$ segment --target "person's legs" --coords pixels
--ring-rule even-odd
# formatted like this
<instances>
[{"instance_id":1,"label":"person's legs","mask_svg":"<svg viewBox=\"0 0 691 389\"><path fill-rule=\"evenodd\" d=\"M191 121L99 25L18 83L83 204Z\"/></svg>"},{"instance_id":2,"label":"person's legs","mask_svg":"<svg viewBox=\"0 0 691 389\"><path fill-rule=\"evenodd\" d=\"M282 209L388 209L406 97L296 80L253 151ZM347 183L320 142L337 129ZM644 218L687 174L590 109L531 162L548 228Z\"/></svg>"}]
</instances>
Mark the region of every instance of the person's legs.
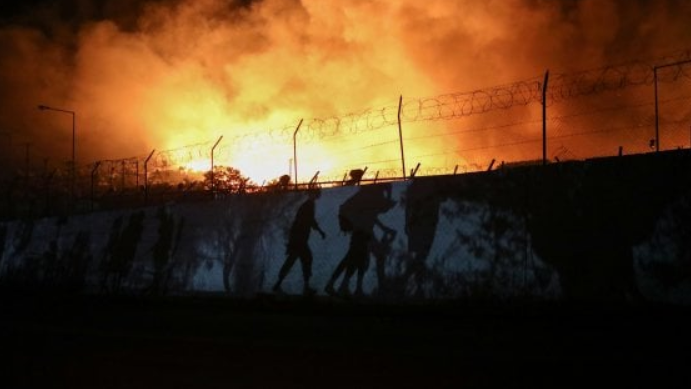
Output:
<instances>
[{"instance_id":1,"label":"person's legs","mask_svg":"<svg viewBox=\"0 0 691 389\"><path fill-rule=\"evenodd\" d=\"M325 291L330 295L335 295L336 293L335 288L334 290L334 285L336 281L340 276L346 268L348 261L350 250L349 250L344 257L339 263L334 271L325 288Z\"/></svg>"},{"instance_id":2,"label":"person's legs","mask_svg":"<svg viewBox=\"0 0 691 389\"><path fill-rule=\"evenodd\" d=\"M300 256L301 262L303 275L304 295L314 294L316 291L310 287L309 283L312 273L312 268L313 256L311 251L308 246Z\"/></svg>"},{"instance_id":3,"label":"person's legs","mask_svg":"<svg viewBox=\"0 0 691 389\"><path fill-rule=\"evenodd\" d=\"M287 275L292 267L297 257L294 252L289 252L286 259L279 272L278 280L277 281L273 288L274 291L277 292L281 291L281 284L283 280Z\"/></svg>"},{"instance_id":4,"label":"person's legs","mask_svg":"<svg viewBox=\"0 0 691 389\"><path fill-rule=\"evenodd\" d=\"M346 273L344 277L338 290L338 293L341 295L348 296L350 293L349 285L350 287L350 280L354 273L356 269L353 263L352 257L347 262L347 268Z\"/></svg>"},{"instance_id":5,"label":"person's legs","mask_svg":"<svg viewBox=\"0 0 691 389\"><path fill-rule=\"evenodd\" d=\"M357 281L355 295L363 295L363 290L362 286L365 272L366 272L369 262L369 256L370 250L369 250L371 235L363 231L357 231L358 234L354 233L353 238L356 242L353 246L355 248L351 274L357 270Z\"/></svg>"},{"instance_id":6,"label":"person's legs","mask_svg":"<svg viewBox=\"0 0 691 389\"><path fill-rule=\"evenodd\" d=\"M366 256L364 260L362 260L358 267L357 284L355 295L360 296L364 294L363 289L363 283L364 275L368 267L369 263L369 253L365 253Z\"/></svg>"}]
</instances>

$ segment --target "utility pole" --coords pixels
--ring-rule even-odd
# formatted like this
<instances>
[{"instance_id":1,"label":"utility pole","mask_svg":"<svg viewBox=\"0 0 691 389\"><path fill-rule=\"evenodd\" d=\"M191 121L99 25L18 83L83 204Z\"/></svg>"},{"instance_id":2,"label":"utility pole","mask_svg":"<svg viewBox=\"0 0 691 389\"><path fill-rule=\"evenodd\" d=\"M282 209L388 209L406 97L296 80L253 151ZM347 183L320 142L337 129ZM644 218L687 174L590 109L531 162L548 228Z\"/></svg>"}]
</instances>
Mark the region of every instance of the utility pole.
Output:
<instances>
[{"instance_id":1,"label":"utility pole","mask_svg":"<svg viewBox=\"0 0 691 389\"><path fill-rule=\"evenodd\" d=\"M71 176L71 197L72 205L74 206L75 189L76 171L76 111L59 108L56 108L44 105L39 105L38 109L43 111L47 110L69 114L72 116L72 143Z\"/></svg>"}]
</instances>

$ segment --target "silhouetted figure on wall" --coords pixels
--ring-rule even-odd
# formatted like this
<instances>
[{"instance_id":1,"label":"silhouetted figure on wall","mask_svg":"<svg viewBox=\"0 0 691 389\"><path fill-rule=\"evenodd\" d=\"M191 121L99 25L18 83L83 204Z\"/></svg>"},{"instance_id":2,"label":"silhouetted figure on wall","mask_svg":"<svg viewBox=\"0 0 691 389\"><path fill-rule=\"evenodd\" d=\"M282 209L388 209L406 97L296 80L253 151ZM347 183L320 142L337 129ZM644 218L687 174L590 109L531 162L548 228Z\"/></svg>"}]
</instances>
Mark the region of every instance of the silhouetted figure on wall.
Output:
<instances>
[{"instance_id":1,"label":"silhouetted figure on wall","mask_svg":"<svg viewBox=\"0 0 691 389\"><path fill-rule=\"evenodd\" d=\"M298 210L290 230L289 237L286 249L286 259L279 272L279 276L277 281L273 288L274 292L282 292L281 285L297 259L300 258L302 268L304 288L304 295L310 295L316 291L309 286L309 281L312 274L311 268L313 259L313 255L308 243L311 230L313 229L320 233L323 240L327 236L319 226L315 218L315 200L319 198L321 194L319 189L310 189L308 192L308 199L302 204Z\"/></svg>"},{"instance_id":2,"label":"silhouetted figure on wall","mask_svg":"<svg viewBox=\"0 0 691 389\"><path fill-rule=\"evenodd\" d=\"M174 265L173 260L177 246L180 240L184 223L184 218L176 222L175 217L168 208L164 206L158 209L158 239L152 248L152 256L154 268L153 277L151 281L150 292L154 294L165 294L168 290L168 282Z\"/></svg>"},{"instance_id":3,"label":"silhouetted figure on wall","mask_svg":"<svg viewBox=\"0 0 691 389\"><path fill-rule=\"evenodd\" d=\"M86 283L86 278L88 267L93 258L90 252L91 240L91 236L89 231L80 231L76 236L69 251L63 254L64 258L63 260L66 272L63 286L74 291L81 291L84 287Z\"/></svg>"},{"instance_id":4,"label":"silhouetted figure on wall","mask_svg":"<svg viewBox=\"0 0 691 389\"><path fill-rule=\"evenodd\" d=\"M279 178L278 185L279 189L283 190L287 190L288 189L290 184L291 178L289 175L283 175Z\"/></svg>"},{"instance_id":5,"label":"silhouetted figure on wall","mask_svg":"<svg viewBox=\"0 0 691 389\"><path fill-rule=\"evenodd\" d=\"M426 276L427 270L426 263L436 235L439 217L440 204L449 197L436 181L424 180L413 180L406 193L405 230L407 237L408 257L404 272L396 283L396 287L400 293L407 289L406 285L411 281L419 294L421 291L421 286Z\"/></svg>"},{"instance_id":6,"label":"silhouetted figure on wall","mask_svg":"<svg viewBox=\"0 0 691 389\"><path fill-rule=\"evenodd\" d=\"M395 236L395 231L385 225L378 219L378 215L387 212L396 204L391 198L391 187L389 183L384 185L370 185L362 186L358 192L343 203L339 210L339 224L343 232L351 233L349 248L344 257L338 265L327 284L325 291L332 296L336 294L334 284L344 271L346 273L337 292L342 295L348 295L350 279L357 270L357 278L356 295L363 295L362 285L365 273L368 267L370 253L373 249L374 227L377 226L386 235ZM388 252L388 248L381 247L385 240L377 241L378 246L376 249L378 254Z\"/></svg>"},{"instance_id":7,"label":"silhouetted figure on wall","mask_svg":"<svg viewBox=\"0 0 691 389\"><path fill-rule=\"evenodd\" d=\"M385 230L380 239L373 239L370 245L370 250L375 259L375 261L378 285L378 294L383 295L389 292L389 286L386 279L385 268L386 261L389 256L391 250L391 246L396 236L396 230Z\"/></svg>"},{"instance_id":8,"label":"silhouetted figure on wall","mask_svg":"<svg viewBox=\"0 0 691 389\"><path fill-rule=\"evenodd\" d=\"M350 179L345 182L344 184L348 186L357 185L359 185L365 172L363 169L354 169L349 172Z\"/></svg>"},{"instance_id":9,"label":"silhouetted figure on wall","mask_svg":"<svg viewBox=\"0 0 691 389\"><path fill-rule=\"evenodd\" d=\"M101 288L105 291L115 292L119 292L122 285L126 280L128 276L136 255L138 246L144 229L144 221L146 216L143 210L130 215L127 225L120 232L123 222L122 217L117 218L113 223L110 234L103 261L103 276Z\"/></svg>"},{"instance_id":10,"label":"silhouetted figure on wall","mask_svg":"<svg viewBox=\"0 0 691 389\"><path fill-rule=\"evenodd\" d=\"M158 238L152 249L154 269L152 283L150 289L153 294L158 294L165 291L167 277L169 264L172 254L174 236L176 228L175 218L166 207L161 207L157 214L159 223L158 230Z\"/></svg>"}]
</instances>

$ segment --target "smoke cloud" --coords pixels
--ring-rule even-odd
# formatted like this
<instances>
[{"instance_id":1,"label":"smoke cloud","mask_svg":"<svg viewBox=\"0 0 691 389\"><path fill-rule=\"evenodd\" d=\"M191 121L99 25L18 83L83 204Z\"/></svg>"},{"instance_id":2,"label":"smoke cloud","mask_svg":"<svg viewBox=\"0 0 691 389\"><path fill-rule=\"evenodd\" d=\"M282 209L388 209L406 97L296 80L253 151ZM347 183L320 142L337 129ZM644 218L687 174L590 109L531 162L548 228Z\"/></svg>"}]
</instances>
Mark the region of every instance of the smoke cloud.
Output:
<instances>
[{"instance_id":1,"label":"smoke cloud","mask_svg":"<svg viewBox=\"0 0 691 389\"><path fill-rule=\"evenodd\" d=\"M120 1L77 0L58 2L36 0L3 6L0 33L0 127L7 156L21 155L19 144L30 142L33 155L57 161L69 160L72 135L70 117L58 112L37 110L38 103L77 112L77 158L80 163L146 154L153 148L162 149L215 140L220 135L228 137L294 124L301 118L325 117L396 102L399 96L428 96L476 89L539 76L547 68L565 73L684 49L691 37L691 3L683 0L650 1L640 0L497 0L477 1L357 0L334 2L315 0L240 0Z\"/></svg>"}]
</instances>

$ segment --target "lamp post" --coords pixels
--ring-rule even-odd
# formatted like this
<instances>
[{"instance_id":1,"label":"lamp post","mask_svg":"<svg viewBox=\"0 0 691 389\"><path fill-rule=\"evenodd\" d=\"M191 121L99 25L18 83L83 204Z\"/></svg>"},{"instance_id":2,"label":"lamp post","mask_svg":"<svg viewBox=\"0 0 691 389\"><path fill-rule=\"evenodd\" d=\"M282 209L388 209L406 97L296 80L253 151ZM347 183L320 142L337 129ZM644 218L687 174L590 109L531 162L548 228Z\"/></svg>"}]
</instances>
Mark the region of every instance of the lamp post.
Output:
<instances>
[{"instance_id":1,"label":"lamp post","mask_svg":"<svg viewBox=\"0 0 691 389\"><path fill-rule=\"evenodd\" d=\"M154 148L144 162L144 195L145 205L149 204L148 203L148 194L149 190L148 183L148 163L149 161L152 157L155 151L155 149Z\"/></svg>"},{"instance_id":2,"label":"lamp post","mask_svg":"<svg viewBox=\"0 0 691 389\"><path fill-rule=\"evenodd\" d=\"M38 105L38 110L47 110L65 113L72 115L72 147L71 170L71 196L73 200L74 198L75 175L76 171L75 148L76 138L75 136L76 132L76 113L75 111L57 108L51 107L44 105Z\"/></svg>"}]
</instances>

